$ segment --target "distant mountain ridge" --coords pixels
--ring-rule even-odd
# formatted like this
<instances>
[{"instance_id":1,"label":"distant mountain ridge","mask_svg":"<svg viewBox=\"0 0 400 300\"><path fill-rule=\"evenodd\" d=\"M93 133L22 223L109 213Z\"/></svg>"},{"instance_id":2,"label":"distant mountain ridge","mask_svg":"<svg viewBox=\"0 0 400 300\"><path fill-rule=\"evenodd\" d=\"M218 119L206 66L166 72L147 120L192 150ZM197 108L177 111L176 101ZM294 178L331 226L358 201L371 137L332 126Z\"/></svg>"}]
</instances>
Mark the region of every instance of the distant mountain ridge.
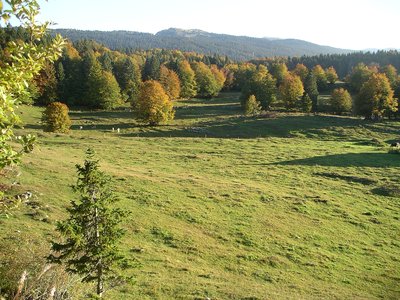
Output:
<instances>
[{"instance_id":1,"label":"distant mountain ridge","mask_svg":"<svg viewBox=\"0 0 400 300\"><path fill-rule=\"evenodd\" d=\"M110 48L115 50L131 48L132 49L141 49L145 50L154 48L175 49L183 51L192 51L208 55L213 54L226 55L232 59L241 61L264 57L285 56L294 56L328 54L340 54L353 52L352 50L342 49L327 46L323 46L302 40L294 39L260 38L212 33L196 29L189 29L189 30L174 28L170 28L154 34L130 31L93 31L69 29L53 29L52 31L61 35L73 41L84 39L89 39L94 40Z\"/></svg>"}]
</instances>

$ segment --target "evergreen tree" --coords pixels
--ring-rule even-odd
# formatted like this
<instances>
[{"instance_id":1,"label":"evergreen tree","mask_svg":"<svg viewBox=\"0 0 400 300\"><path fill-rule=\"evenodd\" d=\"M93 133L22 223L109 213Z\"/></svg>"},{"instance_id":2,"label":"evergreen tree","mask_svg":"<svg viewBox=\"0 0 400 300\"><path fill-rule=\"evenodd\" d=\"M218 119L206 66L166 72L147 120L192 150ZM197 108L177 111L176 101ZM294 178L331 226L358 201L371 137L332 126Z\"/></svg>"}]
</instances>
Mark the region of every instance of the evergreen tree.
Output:
<instances>
[{"instance_id":1,"label":"evergreen tree","mask_svg":"<svg viewBox=\"0 0 400 300\"><path fill-rule=\"evenodd\" d=\"M102 69L108 72L112 72L113 70L113 63L110 55L108 51L107 51L105 52L104 52L102 56L101 56L99 60L102 66Z\"/></svg>"},{"instance_id":2,"label":"evergreen tree","mask_svg":"<svg viewBox=\"0 0 400 300\"><path fill-rule=\"evenodd\" d=\"M306 78L304 85L304 89L306 94L311 98L312 104L312 110L313 112L317 112L318 110L318 97L319 95L317 83L316 79L313 73L314 72L309 72Z\"/></svg>"},{"instance_id":3,"label":"evergreen tree","mask_svg":"<svg viewBox=\"0 0 400 300\"><path fill-rule=\"evenodd\" d=\"M312 111L312 101L309 95L305 92L302 97L301 100L300 107L302 111L307 113Z\"/></svg>"},{"instance_id":4,"label":"evergreen tree","mask_svg":"<svg viewBox=\"0 0 400 300\"><path fill-rule=\"evenodd\" d=\"M191 98L195 96L196 96L197 90L197 86L195 78L195 74L190 65L188 61L184 60L182 60L178 62L177 67L177 72L180 79L181 85L181 90L180 97L183 98Z\"/></svg>"},{"instance_id":5,"label":"evergreen tree","mask_svg":"<svg viewBox=\"0 0 400 300\"><path fill-rule=\"evenodd\" d=\"M123 94L126 95L127 100L132 103L137 99L139 93L141 82L141 74L138 65L135 60L129 57L125 57L122 59L116 61L114 68L114 73Z\"/></svg>"},{"instance_id":6,"label":"evergreen tree","mask_svg":"<svg viewBox=\"0 0 400 300\"><path fill-rule=\"evenodd\" d=\"M67 271L81 275L83 282L95 282L97 297L102 297L107 281L118 278L115 272L119 269L124 258L117 249L117 245L123 234L120 224L127 214L124 210L113 207L118 200L113 193L109 186L110 178L99 170L99 162L90 148L83 166L77 165L78 180L73 189L81 196L79 201L71 200L71 207L67 209L69 218L57 224L57 230L64 238L64 243L52 242L52 249L55 253L49 256L49 260L56 263L65 263Z\"/></svg>"},{"instance_id":7,"label":"evergreen tree","mask_svg":"<svg viewBox=\"0 0 400 300\"><path fill-rule=\"evenodd\" d=\"M85 57L85 63L86 69L88 73L87 75L86 90L85 96L84 103L88 106L96 108L108 109L112 109L122 104L119 86L115 78L112 73L102 70L101 65L92 53Z\"/></svg>"},{"instance_id":8,"label":"evergreen tree","mask_svg":"<svg viewBox=\"0 0 400 300\"><path fill-rule=\"evenodd\" d=\"M157 55L154 55L147 57L143 68L143 75L142 77L144 81L151 80L159 80L159 75L161 64L160 59Z\"/></svg>"}]
</instances>

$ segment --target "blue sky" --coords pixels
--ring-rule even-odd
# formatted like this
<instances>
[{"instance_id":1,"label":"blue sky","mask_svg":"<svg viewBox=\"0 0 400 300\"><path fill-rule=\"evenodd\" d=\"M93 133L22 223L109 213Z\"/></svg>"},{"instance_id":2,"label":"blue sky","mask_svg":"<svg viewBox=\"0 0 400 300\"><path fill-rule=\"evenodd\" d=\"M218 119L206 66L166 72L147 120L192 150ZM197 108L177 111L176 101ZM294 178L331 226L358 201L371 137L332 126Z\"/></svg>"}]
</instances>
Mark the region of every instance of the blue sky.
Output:
<instances>
[{"instance_id":1,"label":"blue sky","mask_svg":"<svg viewBox=\"0 0 400 300\"><path fill-rule=\"evenodd\" d=\"M200 0L194 1L188 0L60 0L39 1L42 6L42 20L50 20L58 24L52 27L98 30L128 30L155 33L160 30L172 27L187 29L200 29L211 32L262 37L297 38L324 45L352 49L381 48L400 48L400 39L397 31L400 26L400 0L279 0L275 1L263 0Z\"/></svg>"}]
</instances>

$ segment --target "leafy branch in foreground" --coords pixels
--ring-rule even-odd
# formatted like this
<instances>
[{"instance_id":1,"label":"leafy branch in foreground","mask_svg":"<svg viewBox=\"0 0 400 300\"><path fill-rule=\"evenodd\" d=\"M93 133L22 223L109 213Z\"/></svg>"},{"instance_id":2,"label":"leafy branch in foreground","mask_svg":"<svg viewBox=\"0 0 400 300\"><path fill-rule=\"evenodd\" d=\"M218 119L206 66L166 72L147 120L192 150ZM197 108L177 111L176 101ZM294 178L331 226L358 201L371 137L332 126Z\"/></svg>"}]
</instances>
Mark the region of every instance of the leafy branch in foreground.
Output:
<instances>
[{"instance_id":1,"label":"leafy branch in foreground","mask_svg":"<svg viewBox=\"0 0 400 300\"><path fill-rule=\"evenodd\" d=\"M29 41L13 40L8 43L3 51L7 56L1 58L0 69L0 170L7 166L19 163L21 156L24 152L28 152L32 151L35 140L35 136L29 135L23 137L15 135L14 130L15 126L21 125L21 121L16 112L17 107L21 99L29 93L28 89L29 83L40 71L46 62L53 62L61 56L64 40L58 35L49 43L45 44L40 42L46 34L49 23L38 24L36 20L40 10L40 7L37 0L5 0L9 7L9 9L3 11L2 1L0 0L0 28L4 26L10 25L9 21L12 17L18 20L20 26L27 30L29 37ZM15 150L12 143L16 141L23 145L20 150Z\"/></svg>"}]
</instances>

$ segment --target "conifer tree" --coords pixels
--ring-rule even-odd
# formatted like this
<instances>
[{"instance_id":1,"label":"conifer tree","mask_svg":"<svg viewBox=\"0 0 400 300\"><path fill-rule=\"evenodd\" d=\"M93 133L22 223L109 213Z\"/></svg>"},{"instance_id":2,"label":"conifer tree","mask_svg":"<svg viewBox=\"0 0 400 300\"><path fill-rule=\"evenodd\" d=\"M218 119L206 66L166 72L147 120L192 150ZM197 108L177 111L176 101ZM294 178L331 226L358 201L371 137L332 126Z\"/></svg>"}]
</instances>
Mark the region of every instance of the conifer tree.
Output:
<instances>
[{"instance_id":1,"label":"conifer tree","mask_svg":"<svg viewBox=\"0 0 400 300\"><path fill-rule=\"evenodd\" d=\"M64 263L68 272L82 275L82 282L95 282L97 297L102 297L107 281L119 280L118 271L125 258L119 253L117 245L124 232L119 226L128 213L114 206L118 200L113 193L109 186L110 178L99 170L99 161L95 158L93 150L88 149L84 165L76 165L78 177L74 190L81 196L79 201L71 200L71 207L67 209L69 214L69 218L57 224L57 230L64 238L64 243L52 242L52 249L54 253L49 256L50 261L56 263Z\"/></svg>"},{"instance_id":2,"label":"conifer tree","mask_svg":"<svg viewBox=\"0 0 400 300\"><path fill-rule=\"evenodd\" d=\"M132 103L136 100L139 93L141 82L141 74L138 66L135 60L129 57L124 58L116 61L114 67L114 71L116 79L117 80L123 94L126 95L127 100Z\"/></svg>"},{"instance_id":3,"label":"conifer tree","mask_svg":"<svg viewBox=\"0 0 400 300\"><path fill-rule=\"evenodd\" d=\"M312 101L309 95L305 92L302 97L301 100L300 107L303 112L311 112L312 108Z\"/></svg>"}]
</instances>

